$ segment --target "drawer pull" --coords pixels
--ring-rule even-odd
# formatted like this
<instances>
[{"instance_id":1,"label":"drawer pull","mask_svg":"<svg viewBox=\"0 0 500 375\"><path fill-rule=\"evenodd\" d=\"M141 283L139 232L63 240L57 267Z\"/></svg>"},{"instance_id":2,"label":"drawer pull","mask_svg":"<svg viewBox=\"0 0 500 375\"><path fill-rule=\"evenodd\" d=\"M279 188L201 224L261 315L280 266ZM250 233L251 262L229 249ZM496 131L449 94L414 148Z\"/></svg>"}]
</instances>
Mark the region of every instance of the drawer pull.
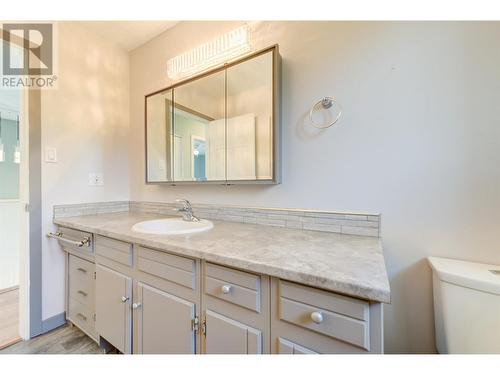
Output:
<instances>
[{"instance_id":1,"label":"drawer pull","mask_svg":"<svg viewBox=\"0 0 500 375\"><path fill-rule=\"evenodd\" d=\"M322 316L321 312L312 312L310 316L312 321L317 324L321 324L319 323L323 322L323 314Z\"/></svg>"},{"instance_id":2,"label":"drawer pull","mask_svg":"<svg viewBox=\"0 0 500 375\"><path fill-rule=\"evenodd\" d=\"M138 303L133 303L132 305L132 309L136 310L140 308L142 305L140 302L136 302Z\"/></svg>"},{"instance_id":3,"label":"drawer pull","mask_svg":"<svg viewBox=\"0 0 500 375\"><path fill-rule=\"evenodd\" d=\"M126 302L129 300L129 297L123 296L121 298L121 302L125 303Z\"/></svg>"},{"instance_id":4,"label":"drawer pull","mask_svg":"<svg viewBox=\"0 0 500 375\"><path fill-rule=\"evenodd\" d=\"M76 292L82 295L82 296L87 297L88 294L85 292L81 290L79 290Z\"/></svg>"},{"instance_id":5,"label":"drawer pull","mask_svg":"<svg viewBox=\"0 0 500 375\"><path fill-rule=\"evenodd\" d=\"M81 313L77 313L76 316L85 321L87 320L87 317Z\"/></svg>"},{"instance_id":6,"label":"drawer pull","mask_svg":"<svg viewBox=\"0 0 500 375\"><path fill-rule=\"evenodd\" d=\"M79 271L85 273L87 273L87 270L83 268L80 267L76 269Z\"/></svg>"},{"instance_id":7,"label":"drawer pull","mask_svg":"<svg viewBox=\"0 0 500 375\"><path fill-rule=\"evenodd\" d=\"M223 285L221 288L222 293L225 294L229 294L231 290L231 286L229 285Z\"/></svg>"}]
</instances>

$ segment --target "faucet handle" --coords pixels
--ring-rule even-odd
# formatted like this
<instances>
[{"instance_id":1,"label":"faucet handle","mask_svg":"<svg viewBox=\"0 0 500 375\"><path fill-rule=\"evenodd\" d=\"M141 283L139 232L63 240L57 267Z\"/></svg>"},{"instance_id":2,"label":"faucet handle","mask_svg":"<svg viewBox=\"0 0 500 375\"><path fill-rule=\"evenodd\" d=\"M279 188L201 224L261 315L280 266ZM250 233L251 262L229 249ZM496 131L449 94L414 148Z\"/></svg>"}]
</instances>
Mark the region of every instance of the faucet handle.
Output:
<instances>
[{"instance_id":1,"label":"faucet handle","mask_svg":"<svg viewBox=\"0 0 500 375\"><path fill-rule=\"evenodd\" d=\"M185 199L176 199L176 202L181 203L183 204L184 208L191 208L191 205L189 201Z\"/></svg>"}]
</instances>

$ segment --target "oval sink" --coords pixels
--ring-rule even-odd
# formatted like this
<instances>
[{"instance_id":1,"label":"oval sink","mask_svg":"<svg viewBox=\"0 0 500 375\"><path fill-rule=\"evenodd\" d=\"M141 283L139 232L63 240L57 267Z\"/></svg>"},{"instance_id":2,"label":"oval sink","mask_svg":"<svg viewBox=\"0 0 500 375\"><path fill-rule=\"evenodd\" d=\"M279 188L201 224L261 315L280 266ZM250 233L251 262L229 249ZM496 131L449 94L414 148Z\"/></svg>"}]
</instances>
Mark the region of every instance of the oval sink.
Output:
<instances>
[{"instance_id":1,"label":"oval sink","mask_svg":"<svg viewBox=\"0 0 500 375\"><path fill-rule=\"evenodd\" d=\"M189 234L201 232L209 230L213 227L213 222L201 219L199 222L194 222L186 221L181 218L168 218L164 219L150 220L137 223L132 228L133 231L146 234L163 234L167 235L182 234Z\"/></svg>"}]
</instances>

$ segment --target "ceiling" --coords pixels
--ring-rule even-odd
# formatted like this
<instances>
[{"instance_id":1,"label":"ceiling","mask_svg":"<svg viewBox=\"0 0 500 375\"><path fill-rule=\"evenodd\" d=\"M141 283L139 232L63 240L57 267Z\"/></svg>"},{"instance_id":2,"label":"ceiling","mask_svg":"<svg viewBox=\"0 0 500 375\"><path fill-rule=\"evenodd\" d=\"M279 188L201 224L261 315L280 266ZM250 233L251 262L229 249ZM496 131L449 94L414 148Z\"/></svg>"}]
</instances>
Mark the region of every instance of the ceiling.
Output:
<instances>
[{"instance_id":1,"label":"ceiling","mask_svg":"<svg viewBox=\"0 0 500 375\"><path fill-rule=\"evenodd\" d=\"M116 44L128 51L130 51L140 46L151 39L176 25L179 21L84 21L80 23L85 27L112 43Z\"/></svg>"}]
</instances>

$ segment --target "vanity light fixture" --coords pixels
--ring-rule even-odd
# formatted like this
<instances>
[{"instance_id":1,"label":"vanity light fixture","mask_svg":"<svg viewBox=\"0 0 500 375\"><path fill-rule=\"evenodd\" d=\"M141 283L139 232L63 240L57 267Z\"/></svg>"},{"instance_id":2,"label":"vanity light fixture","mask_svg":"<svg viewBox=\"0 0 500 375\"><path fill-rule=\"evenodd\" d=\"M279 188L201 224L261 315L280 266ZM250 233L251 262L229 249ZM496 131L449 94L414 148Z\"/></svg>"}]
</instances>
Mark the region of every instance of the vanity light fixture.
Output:
<instances>
[{"instance_id":1,"label":"vanity light fixture","mask_svg":"<svg viewBox=\"0 0 500 375\"><path fill-rule=\"evenodd\" d=\"M168 78L176 80L190 76L212 67L222 64L252 50L249 41L249 25L244 25L198 47L168 60L167 67Z\"/></svg>"}]
</instances>

